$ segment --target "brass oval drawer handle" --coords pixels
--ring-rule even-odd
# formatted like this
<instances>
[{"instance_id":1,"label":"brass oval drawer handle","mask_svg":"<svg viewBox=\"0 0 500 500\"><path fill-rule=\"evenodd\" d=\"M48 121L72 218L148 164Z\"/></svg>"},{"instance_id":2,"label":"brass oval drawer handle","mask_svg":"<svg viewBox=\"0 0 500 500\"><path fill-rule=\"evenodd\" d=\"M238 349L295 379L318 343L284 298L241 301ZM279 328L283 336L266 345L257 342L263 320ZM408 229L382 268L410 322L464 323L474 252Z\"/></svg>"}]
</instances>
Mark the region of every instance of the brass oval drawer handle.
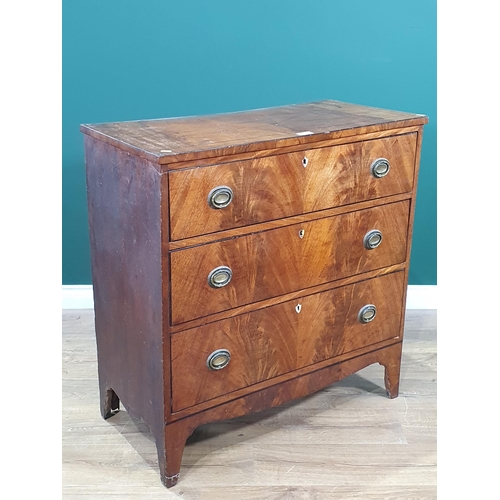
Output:
<instances>
[{"instance_id":1,"label":"brass oval drawer handle","mask_svg":"<svg viewBox=\"0 0 500 500\"><path fill-rule=\"evenodd\" d=\"M231 359L231 355L229 351L225 349L218 349L210 354L207 358L206 362L207 366L210 370L220 370L226 367Z\"/></svg>"},{"instance_id":2,"label":"brass oval drawer handle","mask_svg":"<svg viewBox=\"0 0 500 500\"><path fill-rule=\"evenodd\" d=\"M377 310L375 306L376 305L370 304L364 306L359 310L358 315L358 321L361 323L368 323L372 321L375 317L377 313Z\"/></svg>"},{"instance_id":3,"label":"brass oval drawer handle","mask_svg":"<svg viewBox=\"0 0 500 500\"><path fill-rule=\"evenodd\" d=\"M216 288L220 288L225 286L231 281L232 275L232 271L229 267L225 266L219 266L211 271L208 276L208 283L211 287Z\"/></svg>"},{"instance_id":4,"label":"brass oval drawer handle","mask_svg":"<svg viewBox=\"0 0 500 500\"><path fill-rule=\"evenodd\" d=\"M363 240L363 244L366 249L370 250L376 248L381 244L382 240L382 233L378 230L375 229L370 231L364 236Z\"/></svg>"},{"instance_id":5,"label":"brass oval drawer handle","mask_svg":"<svg viewBox=\"0 0 500 500\"><path fill-rule=\"evenodd\" d=\"M221 209L227 207L231 202L233 198L233 192L231 188L227 186L218 186L210 191L208 195L207 201L210 207L214 209Z\"/></svg>"},{"instance_id":6,"label":"brass oval drawer handle","mask_svg":"<svg viewBox=\"0 0 500 500\"><path fill-rule=\"evenodd\" d=\"M377 178L381 178L387 175L390 169L390 164L388 160L384 158L377 158L371 165L370 170L373 177Z\"/></svg>"}]
</instances>

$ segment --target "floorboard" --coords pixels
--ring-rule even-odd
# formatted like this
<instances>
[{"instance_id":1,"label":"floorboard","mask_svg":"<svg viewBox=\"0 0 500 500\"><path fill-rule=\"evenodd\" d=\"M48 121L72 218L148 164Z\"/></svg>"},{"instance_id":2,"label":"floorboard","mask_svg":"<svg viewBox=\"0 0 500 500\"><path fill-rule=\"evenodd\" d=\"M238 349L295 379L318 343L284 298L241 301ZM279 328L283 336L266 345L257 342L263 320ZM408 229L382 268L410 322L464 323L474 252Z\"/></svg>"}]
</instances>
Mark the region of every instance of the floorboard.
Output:
<instances>
[{"instance_id":1,"label":"floorboard","mask_svg":"<svg viewBox=\"0 0 500 500\"><path fill-rule=\"evenodd\" d=\"M63 409L62 432L63 454L63 498L87 500L104 496L109 499L151 499L226 500L378 499L382 500L436 499L436 310L407 310L399 398L387 399L383 383L383 367L373 365L315 394L273 409L231 420L200 426L189 439L183 456L180 480L177 486L168 490L160 482L155 444L147 426L130 418L124 410L105 422L99 412L96 352L92 310L63 311Z\"/></svg>"}]
</instances>

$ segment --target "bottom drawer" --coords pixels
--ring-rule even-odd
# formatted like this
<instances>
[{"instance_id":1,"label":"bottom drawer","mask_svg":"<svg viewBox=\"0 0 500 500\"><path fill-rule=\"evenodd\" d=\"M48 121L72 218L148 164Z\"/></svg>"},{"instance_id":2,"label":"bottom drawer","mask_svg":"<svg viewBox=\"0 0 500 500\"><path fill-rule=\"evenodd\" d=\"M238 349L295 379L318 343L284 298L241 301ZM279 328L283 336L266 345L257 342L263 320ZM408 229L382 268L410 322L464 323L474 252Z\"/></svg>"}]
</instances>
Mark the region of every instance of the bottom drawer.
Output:
<instances>
[{"instance_id":1,"label":"bottom drawer","mask_svg":"<svg viewBox=\"0 0 500 500\"><path fill-rule=\"evenodd\" d=\"M362 282L311 295L174 334L171 338L173 412L178 411L225 394L327 359L389 339L399 337L403 296L404 272L398 272ZM214 353L210 369L210 356ZM229 355L229 362L224 365Z\"/></svg>"}]
</instances>

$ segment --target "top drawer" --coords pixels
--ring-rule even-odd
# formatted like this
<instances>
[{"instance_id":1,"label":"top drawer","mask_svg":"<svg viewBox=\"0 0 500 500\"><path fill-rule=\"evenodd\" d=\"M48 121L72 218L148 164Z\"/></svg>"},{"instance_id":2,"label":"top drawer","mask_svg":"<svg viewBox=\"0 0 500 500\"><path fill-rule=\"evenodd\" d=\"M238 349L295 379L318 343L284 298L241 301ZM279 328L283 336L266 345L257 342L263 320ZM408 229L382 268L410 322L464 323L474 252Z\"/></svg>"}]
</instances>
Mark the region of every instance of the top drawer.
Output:
<instances>
[{"instance_id":1,"label":"top drawer","mask_svg":"<svg viewBox=\"0 0 500 500\"><path fill-rule=\"evenodd\" d=\"M256 159L169 172L171 241L305 213L411 191L413 187L413 176L417 134L411 133L391 137L272 156ZM377 159L388 160L389 170L384 176L384 163L379 164L380 176L372 172L372 166ZM217 195L217 187L230 188L230 192L224 189ZM210 206L210 198L216 206Z\"/></svg>"}]
</instances>

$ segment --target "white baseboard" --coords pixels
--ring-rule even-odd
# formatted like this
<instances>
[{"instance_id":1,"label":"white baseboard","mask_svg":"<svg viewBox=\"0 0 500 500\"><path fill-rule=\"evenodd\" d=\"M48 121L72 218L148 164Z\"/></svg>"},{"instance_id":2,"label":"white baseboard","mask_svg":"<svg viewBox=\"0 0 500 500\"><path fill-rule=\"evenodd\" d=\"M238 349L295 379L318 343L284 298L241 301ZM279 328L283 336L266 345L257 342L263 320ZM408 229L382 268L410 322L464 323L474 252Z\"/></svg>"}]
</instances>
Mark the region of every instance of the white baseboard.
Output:
<instances>
[{"instance_id":1,"label":"white baseboard","mask_svg":"<svg viewBox=\"0 0 500 500\"><path fill-rule=\"evenodd\" d=\"M93 309L93 298L92 285L62 285L62 309ZM409 285L408 288L406 309L437 309L437 285Z\"/></svg>"},{"instance_id":2,"label":"white baseboard","mask_svg":"<svg viewBox=\"0 0 500 500\"><path fill-rule=\"evenodd\" d=\"M437 285L408 285L406 309L438 309L438 298Z\"/></svg>"},{"instance_id":3,"label":"white baseboard","mask_svg":"<svg viewBox=\"0 0 500 500\"><path fill-rule=\"evenodd\" d=\"M93 294L92 285L62 285L62 309L93 309Z\"/></svg>"}]
</instances>

